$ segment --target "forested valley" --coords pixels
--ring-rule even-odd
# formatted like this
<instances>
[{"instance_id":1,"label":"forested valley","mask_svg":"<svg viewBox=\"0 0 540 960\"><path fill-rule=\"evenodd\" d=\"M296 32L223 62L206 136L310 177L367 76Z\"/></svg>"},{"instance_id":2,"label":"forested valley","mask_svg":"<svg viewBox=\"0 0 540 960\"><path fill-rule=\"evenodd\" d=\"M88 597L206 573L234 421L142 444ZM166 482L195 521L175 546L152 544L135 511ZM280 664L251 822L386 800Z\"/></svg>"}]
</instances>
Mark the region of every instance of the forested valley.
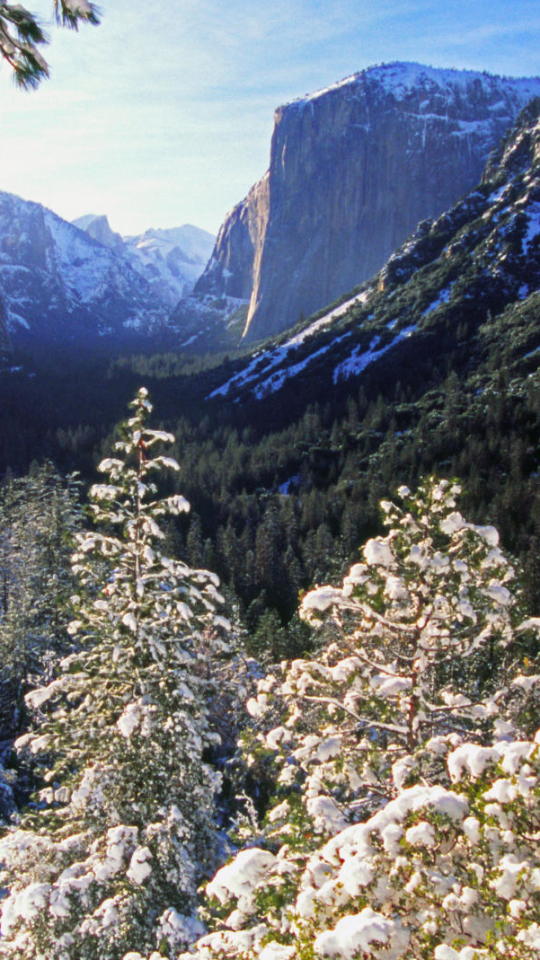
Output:
<instances>
[{"instance_id":1,"label":"forested valley","mask_svg":"<svg viewBox=\"0 0 540 960\"><path fill-rule=\"evenodd\" d=\"M540 597L540 293L540 103L535 101L506 139L478 187L435 221L424 221L378 274L298 326L254 347L202 355L176 348L173 337L98 340L81 350L70 336L39 346L28 335L1 344L0 401L0 956L10 960L434 960L535 960L540 949L540 734L538 730Z\"/></svg>"}]
</instances>

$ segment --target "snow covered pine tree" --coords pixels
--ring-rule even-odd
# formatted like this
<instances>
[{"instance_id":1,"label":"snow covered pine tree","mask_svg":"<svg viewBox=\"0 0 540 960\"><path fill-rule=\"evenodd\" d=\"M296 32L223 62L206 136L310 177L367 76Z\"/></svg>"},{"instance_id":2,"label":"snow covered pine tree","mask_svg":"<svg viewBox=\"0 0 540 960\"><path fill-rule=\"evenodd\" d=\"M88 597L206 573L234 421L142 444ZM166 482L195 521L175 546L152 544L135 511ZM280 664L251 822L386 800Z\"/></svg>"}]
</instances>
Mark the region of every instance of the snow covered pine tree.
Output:
<instances>
[{"instance_id":1,"label":"snow covered pine tree","mask_svg":"<svg viewBox=\"0 0 540 960\"><path fill-rule=\"evenodd\" d=\"M258 695L246 704L256 727L245 740L245 757L253 772L274 757L275 796L259 833L247 838L247 847L218 872L206 889L223 920L184 958L251 960L313 960L317 958L397 960L533 960L540 953L540 732L536 734L540 680L525 656L525 638L534 643L540 620L525 620L512 566L499 547L497 530L468 523L456 509L457 485L432 481L412 496L406 487L400 488L401 505L382 502L388 535L367 541L362 562L353 566L341 587L321 586L306 595L300 611L306 619L330 622L330 639L313 660L296 660L260 681Z\"/></svg>"},{"instance_id":2,"label":"snow covered pine tree","mask_svg":"<svg viewBox=\"0 0 540 960\"><path fill-rule=\"evenodd\" d=\"M48 686L33 691L27 699L38 715L37 732L23 736L16 746L36 758L46 784L15 828L0 841L0 857L5 867L1 884L10 891L2 906L0 956L23 960L121 960L136 950L172 958L201 929L194 917L197 884L213 859L216 836L212 806L220 778L205 759L205 752L219 739L210 726L208 704L211 691L209 661L227 649L220 637L230 624L215 612L221 601L217 576L162 556L159 547L163 535L157 522L163 516L189 510L189 504L179 495L157 500L153 477L163 468L178 470L176 460L150 454L154 444L174 440L168 433L148 429L145 423L152 407L143 388L132 403L133 413L116 448L118 456L102 461L99 469L108 475L108 482L94 486L90 493L93 515L103 531L80 534L73 567L81 583L81 596L73 598L79 614L69 627L83 648L63 661L63 673Z\"/></svg>"}]
</instances>

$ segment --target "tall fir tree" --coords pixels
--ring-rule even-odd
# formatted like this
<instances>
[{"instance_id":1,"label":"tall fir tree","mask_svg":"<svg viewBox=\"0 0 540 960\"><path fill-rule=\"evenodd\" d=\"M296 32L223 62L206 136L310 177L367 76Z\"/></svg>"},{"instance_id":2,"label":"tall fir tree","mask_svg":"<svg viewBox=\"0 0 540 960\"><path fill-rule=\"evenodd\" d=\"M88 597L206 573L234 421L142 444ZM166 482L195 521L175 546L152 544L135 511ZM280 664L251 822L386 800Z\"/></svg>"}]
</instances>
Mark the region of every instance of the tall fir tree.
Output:
<instances>
[{"instance_id":1,"label":"tall fir tree","mask_svg":"<svg viewBox=\"0 0 540 960\"><path fill-rule=\"evenodd\" d=\"M154 445L173 441L169 434L146 427L151 408L146 389L139 390L115 455L99 464L108 481L94 486L89 495L97 529L80 535L73 568L80 583L80 595L72 599L79 613L69 628L83 648L63 661L60 677L29 695L29 705L38 712L38 729L19 740L18 749L37 758L44 785L18 827L8 832L0 845L9 895L2 908L0 956L25 960L120 960L136 949L173 958L198 929L194 915L197 884L211 866L216 846L214 802L220 779L207 758L219 738L209 719L212 692L211 663L227 649L221 636L230 624L215 611L221 602L217 576L162 556L160 519L190 509L182 495L159 499L154 479L159 470L179 470L176 461L162 455L152 456Z\"/></svg>"}]
</instances>

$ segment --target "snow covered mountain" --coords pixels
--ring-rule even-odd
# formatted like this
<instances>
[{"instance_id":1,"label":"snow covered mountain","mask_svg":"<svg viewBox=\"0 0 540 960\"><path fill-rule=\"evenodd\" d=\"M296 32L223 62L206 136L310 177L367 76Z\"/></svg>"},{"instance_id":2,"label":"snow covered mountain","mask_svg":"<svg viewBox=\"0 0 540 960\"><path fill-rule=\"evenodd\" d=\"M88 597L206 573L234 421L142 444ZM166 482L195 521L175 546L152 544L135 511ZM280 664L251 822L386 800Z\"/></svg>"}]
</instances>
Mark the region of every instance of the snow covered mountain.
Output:
<instances>
[{"instance_id":1,"label":"snow covered mountain","mask_svg":"<svg viewBox=\"0 0 540 960\"><path fill-rule=\"evenodd\" d=\"M540 333L537 322L540 293L540 100L536 99L526 108L518 124L490 160L480 185L435 221L424 221L372 280L341 298L341 302L321 311L293 334L254 354L249 362L239 363L235 373L215 385L208 398L245 403L275 399L283 407L302 403L303 396L323 401L353 378L375 389L383 382L430 379L439 362L445 370L451 353L461 350L469 367L481 359L480 345L495 336L504 342L518 365L525 363L528 373L540 364Z\"/></svg>"},{"instance_id":2,"label":"snow covered mountain","mask_svg":"<svg viewBox=\"0 0 540 960\"><path fill-rule=\"evenodd\" d=\"M8 329L12 342L53 342L62 343L91 341L104 336L124 336L130 333L159 330L166 318L166 307L155 298L147 283L127 260L42 206L7 193L0 193L0 292L6 309Z\"/></svg>"},{"instance_id":3,"label":"snow covered mountain","mask_svg":"<svg viewBox=\"0 0 540 960\"><path fill-rule=\"evenodd\" d=\"M244 303L247 316L244 335L253 342L283 331L372 275L423 219L440 215L478 182L489 154L514 122L520 110L534 96L540 95L540 79L510 79L469 71L432 69L418 64L394 63L370 68L331 87L279 108L276 112L269 171L232 212L222 226L209 266L195 287L202 306L225 296ZM179 305L181 314L194 305Z\"/></svg>"},{"instance_id":4,"label":"snow covered mountain","mask_svg":"<svg viewBox=\"0 0 540 960\"><path fill-rule=\"evenodd\" d=\"M174 231L149 231L144 238L131 238L126 242L111 230L106 217L87 216L72 225L43 206L0 191L0 295L5 311L5 327L12 343L88 343L104 337L123 339L171 332L168 320L172 305L203 268L206 249L210 249L213 238L196 228L187 227Z\"/></svg>"},{"instance_id":5,"label":"snow covered mountain","mask_svg":"<svg viewBox=\"0 0 540 960\"><path fill-rule=\"evenodd\" d=\"M123 237L111 229L106 216L87 215L73 221L74 225L101 243L127 258L133 267L146 279L157 299L173 308L181 298L189 295L211 256L215 240L213 235L197 227L187 224L180 227L167 229L149 229L142 234Z\"/></svg>"},{"instance_id":6,"label":"snow covered mountain","mask_svg":"<svg viewBox=\"0 0 540 960\"><path fill-rule=\"evenodd\" d=\"M158 296L172 307L177 304L178 300L192 292L195 283L204 270L212 253L215 237L206 231L192 225L187 224L176 228L164 229L149 229L139 236L124 236L124 243L131 254L134 267L138 264L147 280Z\"/></svg>"}]
</instances>

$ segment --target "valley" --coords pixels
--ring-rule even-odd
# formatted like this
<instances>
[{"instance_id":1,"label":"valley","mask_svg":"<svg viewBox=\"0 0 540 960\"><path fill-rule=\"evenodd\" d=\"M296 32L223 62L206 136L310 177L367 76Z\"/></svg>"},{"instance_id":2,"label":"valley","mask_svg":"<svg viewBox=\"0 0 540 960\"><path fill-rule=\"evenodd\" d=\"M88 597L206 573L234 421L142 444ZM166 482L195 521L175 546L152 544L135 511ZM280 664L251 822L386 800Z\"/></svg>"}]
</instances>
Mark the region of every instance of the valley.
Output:
<instances>
[{"instance_id":1,"label":"valley","mask_svg":"<svg viewBox=\"0 0 540 960\"><path fill-rule=\"evenodd\" d=\"M537 809L540 796L538 747L540 582L540 82L391 62L277 108L268 172L226 218L216 238L190 225L121 237L103 216L88 215L69 223L41 205L0 192L0 670L0 814L10 825L0 837L3 886L0 955L13 960L356 960L357 956L396 960L534 959L539 940Z\"/></svg>"}]
</instances>

